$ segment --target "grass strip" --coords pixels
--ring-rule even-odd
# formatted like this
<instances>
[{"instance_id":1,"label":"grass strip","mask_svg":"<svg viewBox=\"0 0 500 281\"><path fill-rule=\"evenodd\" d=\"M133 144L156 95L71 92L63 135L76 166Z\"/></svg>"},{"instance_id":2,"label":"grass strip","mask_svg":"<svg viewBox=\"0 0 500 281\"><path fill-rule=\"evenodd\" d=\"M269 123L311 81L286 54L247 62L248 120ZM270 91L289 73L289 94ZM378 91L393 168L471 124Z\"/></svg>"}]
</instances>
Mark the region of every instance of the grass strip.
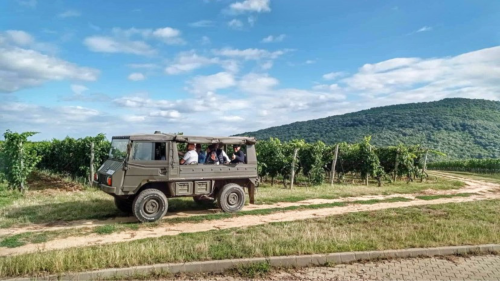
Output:
<instances>
[{"instance_id":1,"label":"grass strip","mask_svg":"<svg viewBox=\"0 0 500 281\"><path fill-rule=\"evenodd\" d=\"M275 256L352 251L399 249L403 248L500 243L500 222L497 217L500 210L500 200L490 200L455 204L455 203L383 210L368 212L352 213L311 220L275 223L245 228L181 234L182 235L139 240L113 244L25 254L0 258L0 277L31 276L117 267L124 267L171 262L181 262Z\"/></svg>"},{"instance_id":2,"label":"grass strip","mask_svg":"<svg viewBox=\"0 0 500 281\"><path fill-rule=\"evenodd\" d=\"M457 193L459 194L441 195L426 195L416 196L415 198L422 200L433 200L445 198L462 197L469 197L473 195L477 195L474 193Z\"/></svg>"}]
</instances>

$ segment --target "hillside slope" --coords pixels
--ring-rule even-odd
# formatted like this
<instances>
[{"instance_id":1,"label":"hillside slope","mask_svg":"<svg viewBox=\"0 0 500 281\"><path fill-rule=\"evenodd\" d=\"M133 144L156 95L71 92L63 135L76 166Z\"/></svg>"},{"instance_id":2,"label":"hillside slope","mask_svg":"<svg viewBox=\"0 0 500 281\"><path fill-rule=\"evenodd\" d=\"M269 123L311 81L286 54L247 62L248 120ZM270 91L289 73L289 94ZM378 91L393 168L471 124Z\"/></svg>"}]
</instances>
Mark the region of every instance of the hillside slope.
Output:
<instances>
[{"instance_id":1,"label":"hillside slope","mask_svg":"<svg viewBox=\"0 0 500 281\"><path fill-rule=\"evenodd\" d=\"M309 142L321 140L327 143L344 142L357 142L367 135L372 135L373 144L381 146L395 145L399 143L412 144L422 144L427 147L441 150L451 158L495 158L500 157L500 102L483 100L453 98L434 102L418 103L380 107L342 115L284 125L252 132L247 132L240 135L254 136L260 139L275 137L281 140L304 139Z\"/></svg>"}]
</instances>

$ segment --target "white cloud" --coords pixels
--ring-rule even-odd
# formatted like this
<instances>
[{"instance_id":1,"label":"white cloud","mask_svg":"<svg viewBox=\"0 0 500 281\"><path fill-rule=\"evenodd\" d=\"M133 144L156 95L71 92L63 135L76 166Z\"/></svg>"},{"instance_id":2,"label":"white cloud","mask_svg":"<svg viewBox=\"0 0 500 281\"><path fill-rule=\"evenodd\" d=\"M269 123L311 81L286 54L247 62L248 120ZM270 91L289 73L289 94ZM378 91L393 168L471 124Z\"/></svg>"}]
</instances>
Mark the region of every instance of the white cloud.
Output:
<instances>
[{"instance_id":1,"label":"white cloud","mask_svg":"<svg viewBox=\"0 0 500 281\"><path fill-rule=\"evenodd\" d=\"M428 100L434 100L447 97L470 95L468 97L483 98L495 92L500 92L500 85L498 85L498 77L500 77L500 47L492 47L452 57L428 59L414 58L398 58L362 66L356 74L342 80L351 90L359 91L368 96L374 97L391 97L395 100L410 99L415 101Z\"/></svg>"},{"instance_id":2,"label":"white cloud","mask_svg":"<svg viewBox=\"0 0 500 281\"><path fill-rule=\"evenodd\" d=\"M74 84L73 83L70 87L74 94L79 95L83 94L84 92L88 90L88 88L82 85Z\"/></svg>"},{"instance_id":3,"label":"white cloud","mask_svg":"<svg viewBox=\"0 0 500 281\"><path fill-rule=\"evenodd\" d=\"M230 21L226 24L231 28L234 29L241 29L243 26L243 22L237 19L234 19Z\"/></svg>"},{"instance_id":4,"label":"white cloud","mask_svg":"<svg viewBox=\"0 0 500 281\"><path fill-rule=\"evenodd\" d=\"M305 64L313 64L317 62L314 60L306 60Z\"/></svg>"},{"instance_id":5,"label":"white cloud","mask_svg":"<svg viewBox=\"0 0 500 281\"><path fill-rule=\"evenodd\" d=\"M140 93L113 99L107 98L115 106L122 108L123 115L105 116L114 112L110 109L103 113L93 108L87 113L85 108L80 108L76 105L69 107L43 107L27 104L17 104L8 100L0 104L0 130L10 128L19 131L34 130L51 133L44 138L75 136L95 135L105 122L108 136L136 132L151 132L168 127L168 131L192 134L206 130L208 124L217 124L217 134L228 135L298 121L307 120L365 109L370 107L401 103L429 101L452 97L464 97L500 100L500 85L497 80L500 75L500 46L451 57L431 58L395 58L363 65L353 74L344 73L342 77L336 76L334 83L315 84L311 89L286 87L276 78L268 74L259 73L262 64L272 61L272 51L255 49L240 50L236 49L213 50L214 59L206 54L191 53L209 60L218 59L213 65L221 66L224 60L242 63L246 60L256 60L253 72L240 75L226 71L204 76L197 76L187 82L185 96L172 97L166 92L163 99L154 99ZM70 82L81 87L72 87L74 91L81 93L82 98L71 100L76 102L94 98L81 82ZM0 73L6 69L2 64L5 51L0 53ZM0 78L0 85L4 86L12 80ZM244 128L238 123L244 121ZM179 62L176 57L172 64ZM102 103L106 108L110 104Z\"/></svg>"},{"instance_id":6,"label":"white cloud","mask_svg":"<svg viewBox=\"0 0 500 281\"><path fill-rule=\"evenodd\" d=\"M150 116L155 117L173 118L176 119L181 117L181 115L179 111L175 110L161 110L159 111L154 111L150 113Z\"/></svg>"},{"instance_id":7,"label":"white cloud","mask_svg":"<svg viewBox=\"0 0 500 281\"><path fill-rule=\"evenodd\" d=\"M233 75L227 72L220 72L215 74L206 76L197 76L190 80L189 84L190 84L189 90L196 94L204 94L208 92L212 92L217 90L222 89L228 88L237 85Z\"/></svg>"},{"instance_id":8,"label":"white cloud","mask_svg":"<svg viewBox=\"0 0 500 281\"><path fill-rule=\"evenodd\" d=\"M141 73L132 73L128 76L128 80L133 81L141 81L146 79L145 75Z\"/></svg>"},{"instance_id":9,"label":"white cloud","mask_svg":"<svg viewBox=\"0 0 500 281\"><path fill-rule=\"evenodd\" d=\"M272 52L262 49L242 49L244 50L238 49L225 48L223 49L219 49L213 50L213 53L217 55L248 60L272 59L275 59L282 55L286 53L286 50L280 50Z\"/></svg>"},{"instance_id":10,"label":"white cloud","mask_svg":"<svg viewBox=\"0 0 500 281\"><path fill-rule=\"evenodd\" d=\"M329 72L331 73L327 73L322 76L324 80L334 80L344 75L346 75L342 72Z\"/></svg>"},{"instance_id":11,"label":"white cloud","mask_svg":"<svg viewBox=\"0 0 500 281\"><path fill-rule=\"evenodd\" d=\"M202 20L194 22L193 22L189 24L189 26L194 27L199 27L197 28L204 27L212 27L214 26L214 22L210 20Z\"/></svg>"},{"instance_id":12,"label":"white cloud","mask_svg":"<svg viewBox=\"0 0 500 281\"><path fill-rule=\"evenodd\" d=\"M434 28L427 26L423 26L423 27L415 31L416 32L418 33L423 32L430 31Z\"/></svg>"},{"instance_id":13,"label":"white cloud","mask_svg":"<svg viewBox=\"0 0 500 281\"><path fill-rule=\"evenodd\" d=\"M237 122L244 121L245 119L239 116L233 115L230 115L226 116L222 116L221 115L220 120L230 122Z\"/></svg>"},{"instance_id":14,"label":"white cloud","mask_svg":"<svg viewBox=\"0 0 500 281\"><path fill-rule=\"evenodd\" d=\"M188 52L183 52L178 55L173 63L164 69L166 73L172 75L184 73L209 65L218 63L220 61L216 58L209 58L202 56L198 55L193 50Z\"/></svg>"},{"instance_id":15,"label":"white cloud","mask_svg":"<svg viewBox=\"0 0 500 281\"><path fill-rule=\"evenodd\" d=\"M127 66L134 69L142 69L153 70L159 68L160 68L160 66L155 64L149 63L141 63L139 64L128 64Z\"/></svg>"},{"instance_id":16,"label":"white cloud","mask_svg":"<svg viewBox=\"0 0 500 281\"><path fill-rule=\"evenodd\" d=\"M151 29L145 29L131 28L127 29L115 28L111 29L112 36L91 36L84 39L84 43L91 51L109 53L124 53L149 56L156 54L157 51L144 41L137 40L137 36L144 40L158 40L166 44L173 45L180 45L186 42L180 37L181 33L179 30L169 27L163 27L165 28Z\"/></svg>"},{"instance_id":17,"label":"white cloud","mask_svg":"<svg viewBox=\"0 0 500 281\"><path fill-rule=\"evenodd\" d=\"M34 39L31 35L24 31L18 30L7 30L5 33L14 44L23 46L32 44L35 40Z\"/></svg>"},{"instance_id":18,"label":"white cloud","mask_svg":"<svg viewBox=\"0 0 500 281\"><path fill-rule=\"evenodd\" d=\"M270 35L264 38L263 38L261 42L264 43L281 42L285 39L286 35L285 34L281 34L277 36Z\"/></svg>"},{"instance_id":19,"label":"white cloud","mask_svg":"<svg viewBox=\"0 0 500 281\"><path fill-rule=\"evenodd\" d=\"M259 94L263 94L268 93L271 89L279 84L278 80L265 74L250 73L242 77L238 85L241 91L250 93Z\"/></svg>"},{"instance_id":20,"label":"white cloud","mask_svg":"<svg viewBox=\"0 0 500 281\"><path fill-rule=\"evenodd\" d=\"M63 18L75 17L79 17L81 16L81 12L74 10L66 10L58 15L58 17Z\"/></svg>"},{"instance_id":21,"label":"white cloud","mask_svg":"<svg viewBox=\"0 0 500 281\"><path fill-rule=\"evenodd\" d=\"M39 52L32 50L24 49L16 47L8 47L6 48L0 48L0 91L5 92L13 92L21 89L40 85L48 81L55 80L70 80L93 81L97 79L99 71L95 69L85 67L81 67L74 64L52 56L45 55Z\"/></svg>"},{"instance_id":22,"label":"white cloud","mask_svg":"<svg viewBox=\"0 0 500 281\"><path fill-rule=\"evenodd\" d=\"M261 64L261 68L264 70L268 70L272 68L273 66L273 61L268 61L266 62L265 62Z\"/></svg>"},{"instance_id":23,"label":"white cloud","mask_svg":"<svg viewBox=\"0 0 500 281\"><path fill-rule=\"evenodd\" d=\"M158 38L166 39L169 38L177 37L180 35L180 31L179 30L168 27L164 27L166 28L160 28L153 31L152 35Z\"/></svg>"},{"instance_id":24,"label":"white cloud","mask_svg":"<svg viewBox=\"0 0 500 281\"><path fill-rule=\"evenodd\" d=\"M157 29L152 32L152 36L158 39L167 44L174 45L180 45L185 43L185 41L181 38L180 37L181 33L179 30L169 27L164 27L166 28L161 28Z\"/></svg>"},{"instance_id":25,"label":"white cloud","mask_svg":"<svg viewBox=\"0 0 500 281\"><path fill-rule=\"evenodd\" d=\"M245 1L233 3L229 6L230 11L234 13L256 12L257 13L266 12L270 12L271 11L270 4L270 0L245 0Z\"/></svg>"},{"instance_id":26,"label":"white cloud","mask_svg":"<svg viewBox=\"0 0 500 281\"><path fill-rule=\"evenodd\" d=\"M123 40L121 41L110 37L100 36L92 36L84 39L84 43L90 50L95 52L114 53L125 53L139 55L145 55L147 56L155 54L156 52L153 48L146 43L142 41L135 41Z\"/></svg>"}]
</instances>

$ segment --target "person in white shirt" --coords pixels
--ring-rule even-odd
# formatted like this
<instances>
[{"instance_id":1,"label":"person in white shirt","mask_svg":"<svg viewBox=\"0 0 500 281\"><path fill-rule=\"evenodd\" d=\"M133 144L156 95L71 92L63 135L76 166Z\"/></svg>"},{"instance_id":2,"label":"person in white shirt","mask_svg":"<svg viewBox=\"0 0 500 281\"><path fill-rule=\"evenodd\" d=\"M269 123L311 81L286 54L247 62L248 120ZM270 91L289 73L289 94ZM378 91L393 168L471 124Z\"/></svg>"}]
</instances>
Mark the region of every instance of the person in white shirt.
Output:
<instances>
[{"instance_id":1,"label":"person in white shirt","mask_svg":"<svg viewBox=\"0 0 500 281\"><path fill-rule=\"evenodd\" d=\"M195 144L193 143L188 143L187 148L188 151L184 154L184 157L180 160L180 164L183 165L197 164L198 162L198 154L195 149Z\"/></svg>"}]
</instances>

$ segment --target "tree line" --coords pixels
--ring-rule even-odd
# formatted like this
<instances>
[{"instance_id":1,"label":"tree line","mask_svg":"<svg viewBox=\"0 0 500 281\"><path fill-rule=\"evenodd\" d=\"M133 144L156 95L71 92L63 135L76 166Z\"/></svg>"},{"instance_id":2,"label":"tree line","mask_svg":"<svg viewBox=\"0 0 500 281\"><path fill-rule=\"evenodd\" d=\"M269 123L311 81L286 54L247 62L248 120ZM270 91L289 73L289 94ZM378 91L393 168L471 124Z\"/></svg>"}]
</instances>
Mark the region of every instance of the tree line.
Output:
<instances>
[{"instance_id":1,"label":"tree line","mask_svg":"<svg viewBox=\"0 0 500 281\"><path fill-rule=\"evenodd\" d=\"M366 184L370 179L375 179L380 186L384 180L389 182L402 178L408 181L426 178L425 163L429 153L438 154L439 152L426 149L418 145L404 145L381 147L371 145L371 137L365 137L361 142L355 143L344 142L328 145L321 141L309 143L300 139L283 142L276 138L258 141L256 145L258 164L258 174L260 178L270 178L273 185L276 178L280 178L285 186L292 185L291 179L298 175L306 179L309 184L316 185L324 183L327 179L341 181L347 176L362 179ZM35 168L48 170L73 177L87 178L91 182L91 147L93 147L95 169L107 159L110 145L104 134L99 134L95 137L55 139L48 141L32 142L28 140L35 132L16 133L8 131L4 135L5 141L0 142L0 176L8 182L10 187L22 190L26 189L26 179L30 172Z\"/></svg>"}]
</instances>

